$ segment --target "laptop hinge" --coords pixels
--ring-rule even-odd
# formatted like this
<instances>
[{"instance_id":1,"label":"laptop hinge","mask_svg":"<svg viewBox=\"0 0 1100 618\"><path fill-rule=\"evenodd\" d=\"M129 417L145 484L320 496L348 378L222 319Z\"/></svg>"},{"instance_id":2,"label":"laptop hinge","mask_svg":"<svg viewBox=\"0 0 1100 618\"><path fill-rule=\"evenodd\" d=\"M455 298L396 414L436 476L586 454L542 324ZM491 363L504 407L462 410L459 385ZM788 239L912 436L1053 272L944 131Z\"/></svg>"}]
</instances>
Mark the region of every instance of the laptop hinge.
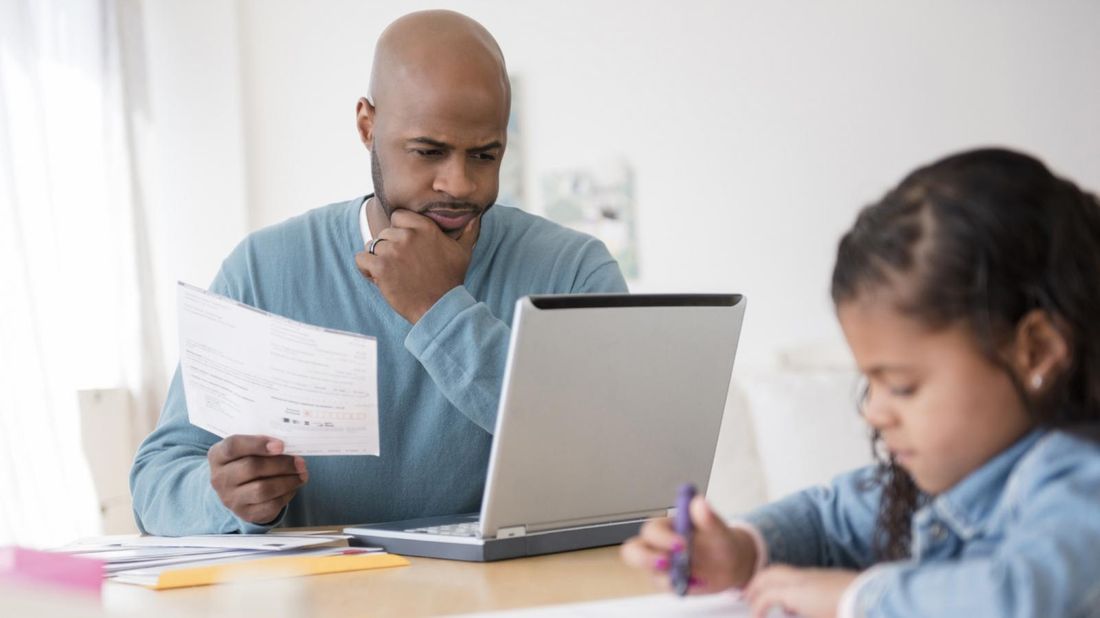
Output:
<instances>
[{"instance_id":1,"label":"laptop hinge","mask_svg":"<svg viewBox=\"0 0 1100 618\"><path fill-rule=\"evenodd\" d=\"M665 516L666 509L625 513L609 515L568 520L561 520L525 526L529 534L558 529L584 527L618 523L633 520L640 520Z\"/></svg>"},{"instance_id":2,"label":"laptop hinge","mask_svg":"<svg viewBox=\"0 0 1100 618\"><path fill-rule=\"evenodd\" d=\"M518 526L504 527L497 529L497 539L521 537L526 535L527 531L524 525Z\"/></svg>"}]
</instances>

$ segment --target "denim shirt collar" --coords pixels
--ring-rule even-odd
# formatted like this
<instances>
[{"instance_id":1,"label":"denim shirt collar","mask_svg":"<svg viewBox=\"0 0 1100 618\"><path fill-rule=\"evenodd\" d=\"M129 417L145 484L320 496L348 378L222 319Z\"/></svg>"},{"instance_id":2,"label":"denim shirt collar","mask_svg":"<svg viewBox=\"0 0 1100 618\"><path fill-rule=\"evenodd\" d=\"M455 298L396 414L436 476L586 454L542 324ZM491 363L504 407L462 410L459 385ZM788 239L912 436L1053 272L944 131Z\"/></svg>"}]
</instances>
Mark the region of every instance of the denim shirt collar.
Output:
<instances>
[{"instance_id":1,"label":"denim shirt collar","mask_svg":"<svg viewBox=\"0 0 1100 618\"><path fill-rule=\"evenodd\" d=\"M953 487L931 500L921 511L931 510L962 539L969 540L976 535L1002 498L1010 478L1018 463L1048 430L1035 429L960 481Z\"/></svg>"}]
</instances>

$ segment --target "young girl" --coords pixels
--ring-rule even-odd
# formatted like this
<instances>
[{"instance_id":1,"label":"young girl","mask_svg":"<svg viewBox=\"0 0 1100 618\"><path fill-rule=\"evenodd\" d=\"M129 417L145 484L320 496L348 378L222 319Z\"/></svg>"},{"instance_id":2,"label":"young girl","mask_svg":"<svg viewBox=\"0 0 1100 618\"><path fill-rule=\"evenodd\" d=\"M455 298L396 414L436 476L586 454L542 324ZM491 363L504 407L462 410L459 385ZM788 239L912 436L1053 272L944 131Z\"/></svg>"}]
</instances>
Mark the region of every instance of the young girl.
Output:
<instances>
[{"instance_id":1,"label":"young girl","mask_svg":"<svg viewBox=\"0 0 1100 618\"><path fill-rule=\"evenodd\" d=\"M954 155L914 172L878 203L864 209L840 243L831 291L845 337L868 384L861 411L870 428L878 465L841 476L830 486L810 489L758 509L732 525L723 523L700 497L690 507L695 528L692 574L695 593L741 587L757 616L776 606L805 616L1100 616L1100 363L1100 202L1034 159L1011 151L988 149ZM621 550L626 563L652 571L665 583L671 554L683 545L668 519L650 521Z\"/></svg>"}]
</instances>

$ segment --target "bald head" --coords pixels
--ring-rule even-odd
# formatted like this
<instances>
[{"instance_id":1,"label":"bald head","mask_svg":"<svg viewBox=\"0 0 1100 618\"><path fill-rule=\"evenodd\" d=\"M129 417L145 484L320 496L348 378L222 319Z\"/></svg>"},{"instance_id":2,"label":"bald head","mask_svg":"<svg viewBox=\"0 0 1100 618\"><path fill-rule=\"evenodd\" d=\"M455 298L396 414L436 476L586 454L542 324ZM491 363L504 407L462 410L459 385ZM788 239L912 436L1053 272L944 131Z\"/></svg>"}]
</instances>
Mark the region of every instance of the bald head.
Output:
<instances>
[{"instance_id":1,"label":"bald head","mask_svg":"<svg viewBox=\"0 0 1100 618\"><path fill-rule=\"evenodd\" d=\"M369 99L376 106L385 106L388 99L395 99L409 92L422 92L426 89L476 87L493 96L500 97L506 113L510 104L510 86L502 52L492 35L478 22L460 13L444 10L428 10L409 14L400 18L387 27L377 42L370 81Z\"/></svg>"}]
</instances>

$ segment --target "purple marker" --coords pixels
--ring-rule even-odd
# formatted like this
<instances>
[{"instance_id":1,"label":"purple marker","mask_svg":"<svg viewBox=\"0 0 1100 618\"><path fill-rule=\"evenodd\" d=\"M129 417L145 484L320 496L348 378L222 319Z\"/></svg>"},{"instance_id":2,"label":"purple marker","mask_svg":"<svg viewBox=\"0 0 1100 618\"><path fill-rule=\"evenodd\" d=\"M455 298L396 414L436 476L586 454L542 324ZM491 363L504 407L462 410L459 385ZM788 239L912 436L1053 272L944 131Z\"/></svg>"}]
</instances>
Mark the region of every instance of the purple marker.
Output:
<instances>
[{"instance_id":1,"label":"purple marker","mask_svg":"<svg viewBox=\"0 0 1100 618\"><path fill-rule=\"evenodd\" d=\"M695 485L689 483L681 486L677 496L674 526L676 533L684 539L684 545L681 551L674 551L671 556L670 575L671 584L676 594L682 596L686 595L690 586L691 576L691 549L693 537L693 529L690 514L690 504L696 493Z\"/></svg>"}]
</instances>

